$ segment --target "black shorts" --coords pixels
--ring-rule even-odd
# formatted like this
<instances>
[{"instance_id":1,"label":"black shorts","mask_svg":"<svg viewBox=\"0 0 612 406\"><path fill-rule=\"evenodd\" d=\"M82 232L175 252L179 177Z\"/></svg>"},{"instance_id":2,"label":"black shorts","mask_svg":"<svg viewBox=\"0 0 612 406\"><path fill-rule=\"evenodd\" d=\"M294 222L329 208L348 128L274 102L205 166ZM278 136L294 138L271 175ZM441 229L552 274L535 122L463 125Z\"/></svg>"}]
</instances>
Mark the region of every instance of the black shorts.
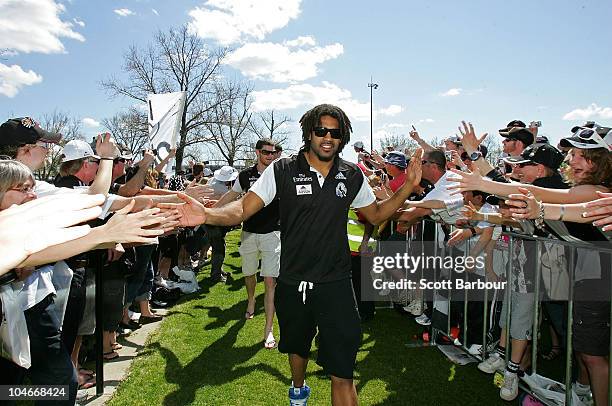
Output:
<instances>
[{"instance_id":1,"label":"black shorts","mask_svg":"<svg viewBox=\"0 0 612 406\"><path fill-rule=\"evenodd\" d=\"M610 305L609 300L596 300L585 301L585 298L595 298L606 299L606 296L598 297L597 292L602 284L600 280L584 280L576 282L574 289L573 322L572 328L573 338L573 350L589 355L600 356L605 356L609 354L610 338Z\"/></svg>"},{"instance_id":2,"label":"black shorts","mask_svg":"<svg viewBox=\"0 0 612 406\"><path fill-rule=\"evenodd\" d=\"M360 320L351 279L345 279L338 281L318 284L314 284L313 289L307 289L305 304L303 300L303 293L298 291L298 286L288 284L278 281L275 293L275 305L280 331L279 351L283 353L296 354L304 358L309 358L312 342L318 328L319 338L319 345L317 361L327 374L346 379L352 379L355 362L361 339L361 331Z\"/></svg>"},{"instance_id":3,"label":"black shorts","mask_svg":"<svg viewBox=\"0 0 612 406\"><path fill-rule=\"evenodd\" d=\"M608 356L610 347L610 306L609 302L599 301L595 302L575 301L573 309L573 349L575 351L595 356Z\"/></svg>"}]
</instances>

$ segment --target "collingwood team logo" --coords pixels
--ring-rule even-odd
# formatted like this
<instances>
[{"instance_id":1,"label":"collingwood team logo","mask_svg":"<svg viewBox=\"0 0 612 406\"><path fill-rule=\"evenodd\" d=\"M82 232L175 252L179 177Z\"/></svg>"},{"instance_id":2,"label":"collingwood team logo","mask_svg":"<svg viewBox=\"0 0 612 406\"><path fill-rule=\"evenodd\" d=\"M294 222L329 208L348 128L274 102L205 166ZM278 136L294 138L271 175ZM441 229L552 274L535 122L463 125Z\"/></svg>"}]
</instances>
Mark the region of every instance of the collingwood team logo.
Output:
<instances>
[{"instance_id":1,"label":"collingwood team logo","mask_svg":"<svg viewBox=\"0 0 612 406\"><path fill-rule=\"evenodd\" d=\"M339 182L337 185L336 190L336 194L339 198L343 198L346 197L347 193L347 189L345 184L343 182Z\"/></svg>"}]
</instances>

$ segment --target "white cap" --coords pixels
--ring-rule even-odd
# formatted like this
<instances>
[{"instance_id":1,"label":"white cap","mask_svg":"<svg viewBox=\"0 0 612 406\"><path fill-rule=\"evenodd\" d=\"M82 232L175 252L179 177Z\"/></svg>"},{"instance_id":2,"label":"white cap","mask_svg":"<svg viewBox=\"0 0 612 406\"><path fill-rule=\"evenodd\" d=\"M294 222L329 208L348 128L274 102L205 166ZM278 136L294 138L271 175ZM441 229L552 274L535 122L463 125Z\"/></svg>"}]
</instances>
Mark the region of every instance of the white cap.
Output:
<instances>
[{"instance_id":1,"label":"white cap","mask_svg":"<svg viewBox=\"0 0 612 406\"><path fill-rule=\"evenodd\" d=\"M238 171L232 167L230 166L224 166L214 172L214 178L222 182L227 182L235 180L238 176Z\"/></svg>"},{"instance_id":2,"label":"white cap","mask_svg":"<svg viewBox=\"0 0 612 406\"><path fill-rule=\"evenodd\" d=\"M206 176L212 176L213 174L213 172L207 167L206 166L203 170L203 175Z\"/></svg>"},{"instance_id":3,"label":"white cap","mask_svg":"<svg viewBox=\"0 0 612 406\"><path fill-rule=\"evenodd\" d=\"M359 141L358 141L353 144L353 146L356 148L363 149L364 147L364 146L363 142Z\"/></svg>"},{"instance_id":4,"label":"white cap","mask_svg":"<svg viewBox=\"0 0 612 406\"><path fill-rule=\"evenodd\" d=\"M87 142L80 140L71 140L63 147L62 156L62 162L66 162L70 161L84 158L91 157L98 159L101 157L95 155L91 147Z\"/></svg>"}]
</instances>

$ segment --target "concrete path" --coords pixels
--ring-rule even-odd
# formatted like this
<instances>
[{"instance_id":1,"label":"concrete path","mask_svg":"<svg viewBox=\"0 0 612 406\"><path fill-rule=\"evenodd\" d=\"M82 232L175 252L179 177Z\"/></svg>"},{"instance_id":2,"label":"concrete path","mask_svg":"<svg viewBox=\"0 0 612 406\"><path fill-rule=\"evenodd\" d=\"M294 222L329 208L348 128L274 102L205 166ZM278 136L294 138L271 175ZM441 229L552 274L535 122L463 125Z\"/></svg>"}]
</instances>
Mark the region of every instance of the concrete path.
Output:
<instances>
[{"instance_id":1,"label":"concrete path","mask_svg":"<svg viewBox=\"0 0 612 406\"><path fill-rule=\"evenodd\" d=\"M158 322L146 324L129 335L122 337L118 340L124 347L117 351L120 356L116 359L112 361L108 361L104 363L104 393L100 396L96 397L96 391L94 387L87 390L88 396L86 400L78 403L82 405L94 406L105 405L107 401L111 398L118 386L127 376L128 370L132 362L139 352L143 349L146 342L151 333L158 329L163 320ZM163 316L168 312L164 309L157 309L156 313Z\"/></svg>"}]
</instances>

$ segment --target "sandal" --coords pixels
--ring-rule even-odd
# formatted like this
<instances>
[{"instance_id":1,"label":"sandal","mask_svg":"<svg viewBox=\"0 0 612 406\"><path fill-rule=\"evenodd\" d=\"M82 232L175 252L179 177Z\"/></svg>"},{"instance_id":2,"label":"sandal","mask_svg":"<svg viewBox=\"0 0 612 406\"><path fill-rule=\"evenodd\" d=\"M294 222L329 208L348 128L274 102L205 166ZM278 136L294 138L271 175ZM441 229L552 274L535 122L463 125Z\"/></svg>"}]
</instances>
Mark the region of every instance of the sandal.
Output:
<instances>
[{"instance_id":1,"label":"sandal","mask_svg":"<svg viewBox=\"0 0 612 406\"><path fill-rule=\"evenodd\" d=\"M122 345L116 342L114 343L112 343L111 346L112 350L116 351L117 350L122 349L123 347Z\"/></svg>"},{"instance_id":2,"label":"sandal","mask_svg":"<svg viewBox=\"0 0 612 406\"><path fill-rule=\"evenodd\" d=\"M254 317L254 312L255 314L254 310L253 312L246 311L245 314L245 319L250 320L248 319L253 319Z\"/></svg>"},{"instance_id":3,"label":"sandal","mask_svg":"<svg viewBox=\"0 0 612 406\"><path fill-rule=\"evenodd\" d=\"M119 357L119 354L117 353L113 350L110 351L103 354L103 358L106 362L107 361L113 360Z\"/></svg>"},{"instance_id":4,"label":"sandal","mask_svg":"<svg viewBox=\"0 0 612 406\"><path fill-rule=\"evenodd\" d=\"M95 374L94 371L83 368L79 368L79 374L93 376Z\"/></svg>"},{"instance_id":5,"label":"sandal","mask_svg":"<svg viewBox=\"0 0 612 406\"><path fill-rule=\"evenodd\" d=\"M269 349L275 349L277 344L272 332L269 332L267 338L265 339L264 348Z\"/></svg>"},{"instance_id":6,"label":"sandal","mask_svg":"<svg viewBox=\"0 0 612 406\"><path fill-rule=\"evenodd\" d=\"M551 350L546 354L543 354L542 357L544 360L551 361L557 358L561 353L561 347L559 346L552 346Z\"/></svg>"}]
</instances>

